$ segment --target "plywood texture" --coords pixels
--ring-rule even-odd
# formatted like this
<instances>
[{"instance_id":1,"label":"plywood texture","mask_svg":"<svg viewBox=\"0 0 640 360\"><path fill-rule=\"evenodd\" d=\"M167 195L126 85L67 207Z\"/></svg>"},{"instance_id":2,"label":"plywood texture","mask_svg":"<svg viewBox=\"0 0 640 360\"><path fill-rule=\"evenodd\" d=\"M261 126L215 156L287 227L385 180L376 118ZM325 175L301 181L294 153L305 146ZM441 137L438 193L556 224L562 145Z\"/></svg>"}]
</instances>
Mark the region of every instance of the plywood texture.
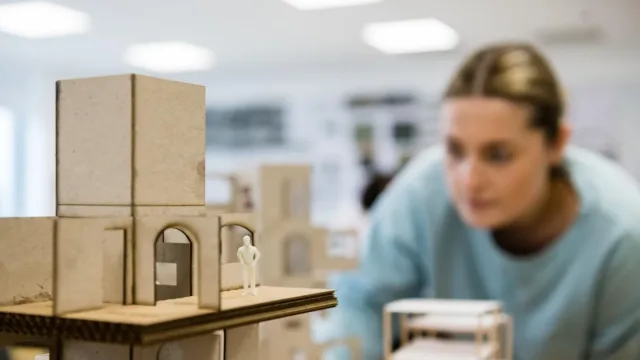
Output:
<instances>
[{"instance_id":1,"label":"plywood texture","mask_svg":"<svg viewBox=\"0 0 640 360\"><path fill-rule=\"evenodd\" d=\"M9 305L52 300L53 248L55 218L0 218L0 242L2 246L0 253L0 305Z\"/></svg>"},{"instance_id":2,"label":"plywood texture","mask_svg":"<svg viewBox=\"0 0 640 360\"><path fill-rule=\"evenodd\" d=\"M134 205L146 206L193 205L204 206L205 100L205 87L138 75L123 75L61 81L57 83L57 206L82 205L87 206ZM104 215L104 208L99 212Z\"/></svg>"},{"instance_id":3,"label":"plywood texture","mask_svg":"<svg viewBox=\"0 0 640 360\"><path fill-rule=\"evenodd\" d=\"M121 305L105 305L102 309L69 314L52 321L53 312L51 302L37 303L0 307L0 331L25 335L60 336L69 339L114 343L144 345L165 342L213 332L220 329L242 326L289 316L331 308L338 304L333 290L293 288L261 287L257 296L242 296L241 290L222 292L221 312L198 308L196 297L162 301L155 306Z\"/></svg>"},{"instance_id":4,"label":"plywood texture","mask_svg":"<svg viewBox=\"0 0 640 360\"><path fill-rule=\"evenodd\" d=\"M102 237L104 230L104 222L99 220L76 218L62 218L57 220L54 254L54 279L53 283L54 307L54 315L61 315L73 312L100 308L103 304L103 248Z\"/></svg>"}]
</instances>

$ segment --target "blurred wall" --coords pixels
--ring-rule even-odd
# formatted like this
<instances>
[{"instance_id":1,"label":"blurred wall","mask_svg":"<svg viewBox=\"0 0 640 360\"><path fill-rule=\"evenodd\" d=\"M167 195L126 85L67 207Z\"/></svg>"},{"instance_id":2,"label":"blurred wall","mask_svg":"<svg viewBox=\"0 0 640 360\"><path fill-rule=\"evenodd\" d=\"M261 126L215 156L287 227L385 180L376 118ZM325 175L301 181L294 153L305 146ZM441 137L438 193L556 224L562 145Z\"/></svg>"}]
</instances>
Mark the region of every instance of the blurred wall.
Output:
<instances>
[{"instance_id":1,"label":"blurred wall","mask_svg":"<svg viewBox=\"0 0 640 360\"><path fill-rule=\"evenodd\" d=\"M3 216L13 215L26 216L39 216L52 215L54 211L54 204L55 174L54 170L55 158L55 83L48 75L23 68L16 64L0 64L0 104L11 112L13 119L14 142L15 148L13 154L15 167L11 169L0 169L0 173L4 177L12 177L11 183L15 184L14 193L15 204L11 205L15 214L3 214Z\"/></svg>"},{"instance_id":2,"label":"blurred wall","mask_svg":"<svg viewBox=\"0 0 640 360\"><path fill-rule=\"evenodd\" d=\"M309 162L317 164L324 159L338 157L345 167L354 166L358 162L349 141L349 119L344 108L344 97L355 92L407 90L437 98L460 60L453 61L446 57L433 60L415 59L356 66L335 64L304 68L260 69L245 69L239 72L215 71L208 75L191 74L171 77L181 80L207 85L208 101L212 104L226 105L268 100L281 101L286 105L286 118L293 143L289 148L258 153L213 151L208 153L207 166L212 171L232 171L264 161L277 162ZM15 186L15 215L28 216L53 215L55 191L54 153L55 79L124 72L117 69L93 72L72 69L40 70L26 69L14 64L0 64L0 105L11 109L15 118L15 169L0 169L0 175L13 177ZM634 136L640 129L640 66L640 53L618 52L596 55L580 52L567 52L554 57L554 63L567 87L572 108L571 119L577 129L588 122L589 135L575 131L586 145L599 142L598 137L610 136L601 129L607 129L615 139L612 143L617 149L620 162L640 178L640 148ZM322 136L322 123L328 118L334 118L341 128L341 135L327 145L328 139ZM357 171L346 171L337 182L351 184L345 187L345 194L354 194Z\"/></svg>"}]
</instances>

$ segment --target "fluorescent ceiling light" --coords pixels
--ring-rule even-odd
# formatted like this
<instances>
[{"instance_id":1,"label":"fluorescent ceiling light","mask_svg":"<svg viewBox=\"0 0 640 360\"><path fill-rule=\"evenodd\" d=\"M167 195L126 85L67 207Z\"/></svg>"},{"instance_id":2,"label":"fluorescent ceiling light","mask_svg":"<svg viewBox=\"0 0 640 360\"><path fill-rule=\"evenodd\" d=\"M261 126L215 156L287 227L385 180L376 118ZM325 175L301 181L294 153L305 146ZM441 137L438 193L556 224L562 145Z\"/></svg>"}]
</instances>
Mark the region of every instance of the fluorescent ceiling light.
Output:
<instances>
[{"instance_id":1,"label":"fluorescent ceiling light","mask_svg":"<svg viewBox=\"0 0 640 360\"><path fill-rule=\"evenodd\" d=\"M384 0L281 0L284 2L300 10L317 10L331 8L347 7L365 5L382 2Z\"/></svg>"},{"instance_id":2,"label":"fluorescent ceiling light","mask_svg":"<svg viewBox=\"0 0 640 360\"><path fill-rule=\"evenodd\" d=\"M215 60L213 52L205 48L183 42L173 41L175 42L158 42L142 44L136 44L129 47L124 54L124 61L132 66L160 73L172 73L207 70L213 67Z\"/></svg>"},{"instance_id":3,"label":"fluorescent ceiling light","mask_svg":"<svg viewBox=\"0 0 640 360\"><path fill-rule=\"evenodd\" d=\"M25 1L21 2L0 5L0 30L13 35L31 39L36 39L49 38L73 35L85 33L89 30L91 21L90 17L85 13L56 4L44 1Z\"/></svg>"},{"instance_id":4,"label":"fluorescent ceiling light","mask_svg":"<svg viewBox=\"0 0 640 360\"><path fill-rule=\"evenodd\" d=\"M456 31L444 23L436 19L430 18L426 19L415 19L390 22L372 23L365 26L362 32L363 39L369 45L387 54L399 54L418 53L451 50L457 46L459 42L459 37Z\"/></svg>"}]
</instances>

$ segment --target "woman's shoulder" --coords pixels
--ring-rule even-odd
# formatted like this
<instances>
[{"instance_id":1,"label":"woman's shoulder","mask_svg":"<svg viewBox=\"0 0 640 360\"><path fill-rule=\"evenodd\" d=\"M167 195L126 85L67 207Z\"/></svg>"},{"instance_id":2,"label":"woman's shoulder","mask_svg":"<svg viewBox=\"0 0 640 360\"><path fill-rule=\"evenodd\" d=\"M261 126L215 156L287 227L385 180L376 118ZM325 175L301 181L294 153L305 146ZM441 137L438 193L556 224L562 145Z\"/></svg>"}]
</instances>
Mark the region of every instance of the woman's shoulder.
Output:
<instances>
[{"instance_id":1,"label":"woman's shoulder","mask_svg":"<svg viewBox=\"0 0 640 360\"><path fill-rule=\"evenodd\" d=\"M626 170L616 162L592 151L572 146L567 153L567 163L572 180L577 188L583 204L583 210L588 212L597 217L601 226L612 228L621 233L636 232L640 235L640 183Z\"/></svg>"}]
</instances>

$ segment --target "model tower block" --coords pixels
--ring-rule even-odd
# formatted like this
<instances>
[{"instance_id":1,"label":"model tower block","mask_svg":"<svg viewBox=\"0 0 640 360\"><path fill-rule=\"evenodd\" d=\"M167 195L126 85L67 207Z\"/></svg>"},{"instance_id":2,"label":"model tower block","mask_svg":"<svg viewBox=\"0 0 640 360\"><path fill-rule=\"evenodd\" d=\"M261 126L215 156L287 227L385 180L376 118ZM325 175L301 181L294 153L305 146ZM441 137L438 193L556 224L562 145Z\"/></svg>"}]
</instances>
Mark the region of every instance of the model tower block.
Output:
<instances>
[{"instance_id":1,"label":"model tower block","mask_svg":"<svg viewBox=\"0 0 640 360\"><path fill-rule=\"evenodd\" d=\"M224 271L221 267L221 229L226 226L242 226L252 234L253 245L260 246L253 214L207 214L205 206L205 88L200 86L136 75L125 75L61 81L57 83L56 132L57 136L56 217L0 219L0 238L3 250L0 256L0 346L28 343L50 348L52 359L89 359L130 360L134 359L249 360L259 359L258 322L334 307L337 303L332 290L295 288L261 287L257 296L241 296L241 290L226 290L221 285ZM166 241L164 234L167 229L177 230L188 238L190 265L173 271L177 283L186 282L188 293L181 297L160 299L158 289L159 269L157 243Z\"/></svg>"},{"instance_id":2,"label":"model tower block","mask_svg":"<svg viewBox=\"0 0 640 360\"><path fill-rule=\"evenodd\" d=\"M332 231L313 225L311 219L311 184L312 168L307 165L272 165L261 166L259 170L260 202L259 211L263 242L262 251L266 258L273 258L278 266L262 267L262 280L264 284L279 286L292 286L310 288L325 288L330 273L338 271L347 271L356 267L357 259L344 256L335 256L330 252ZM318 360L323 358L325 351L335 346L348 348L352 360L362 359L359 343L356 338L341 339L316 343L312 337L312 325L320 324L323 318L313 319L309 313L265 323L264 354L271 360L285 359L287 354L298 354L305 359ZM280 339L296 339L293 341L284 341Z\"/></svg>"}]
</instances>

